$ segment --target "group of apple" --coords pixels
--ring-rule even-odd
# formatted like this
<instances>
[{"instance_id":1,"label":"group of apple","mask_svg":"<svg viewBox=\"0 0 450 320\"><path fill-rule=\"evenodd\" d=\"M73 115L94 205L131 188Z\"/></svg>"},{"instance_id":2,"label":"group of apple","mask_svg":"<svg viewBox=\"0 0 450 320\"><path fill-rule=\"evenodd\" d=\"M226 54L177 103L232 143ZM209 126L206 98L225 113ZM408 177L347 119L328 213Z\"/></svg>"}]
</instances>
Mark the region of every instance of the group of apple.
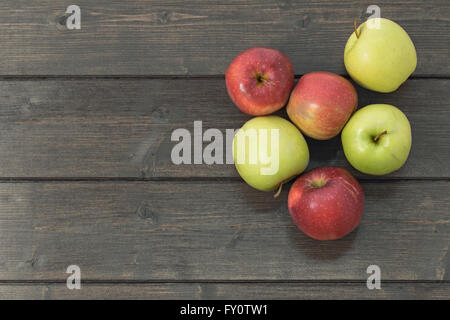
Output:
<instances>
[{"instance_id":1,"label":"group of apple","mask_svg":"<svg viewBox=\"0 0 450 320\"><path fill-rule=\"evenodd\" d=\"M294 82L294 71L289 59L280 51L264 47L253 47L239 54L231 63L226 72L226 87L229 95L236 106L246 114L256 116L244 124L233 139L233 155L238 173L250 186L263 191L281 190L282 185L305 170L309 162L309 149L302 133L314 139L325 140L335 137L342 131L341 138L345 157L354 168L364 173L374 175L384 175L399 169L407 160L411 146L411 127L405 114L396 107L386 104L372 104L356 110L358 103L357 93L352 83L343 77L329 72L311 72L301 77L293 90ZM320 167L312 170L299 177L291 187L288 197L288 209L297 227L313 239L329 240L342 238L358 226L362 217L364 206L364 194L361 185L346 169L338 167ZM355 29L347 41L344 53L344 64L351 78L364 88L383 93L395 91L415 70L417 62L415 47L405 30L393 21L376 17L365 22ZM248 130L262 131L277 130L278 170L272 174L264 174L261 168L267 165L267 159L262 159L260 149L269 150L274 142L260 136L257 147L250 145L246 136ZM284 107L287 103L287 115L292 122L280 117L268 115ZM256 161L236 161L237 158L246 159L256 159Z\"/></svg>"}]
</instances>

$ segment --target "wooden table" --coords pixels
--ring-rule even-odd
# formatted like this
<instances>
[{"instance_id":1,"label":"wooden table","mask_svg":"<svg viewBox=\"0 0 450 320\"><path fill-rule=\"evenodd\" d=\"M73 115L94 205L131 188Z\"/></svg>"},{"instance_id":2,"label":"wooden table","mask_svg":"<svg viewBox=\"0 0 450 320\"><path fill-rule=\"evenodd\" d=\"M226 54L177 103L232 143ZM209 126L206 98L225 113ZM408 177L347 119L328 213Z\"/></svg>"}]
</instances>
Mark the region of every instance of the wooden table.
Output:
<instances>
[{"instance_id":1,"label":"wooden table","mask_svg":"<svg viewBox=\"0 0 450 320\"><path fill-rule=\"evenodd\" d=\"M388 103L399 107L409 117L413 132L413 145L409 160L401 170L383 177L365 176L353 170L345 160L339 139L323 142L308 140L312 157L309 168L327 165L345 166L360 179L366 194L366 208L360 228L340 241L314 242L295 228L287 211L288 184L278 199L252 189L240 180L233 165L174 165L171 160L171 133L179 127L193 131L193 121L201 120L204 128L238 128L250 118L234 107L226 93L223 74L234 55L251 46L268 46L280 49L292 60L297 78L310 71L325 70L345 75L342 52L356 16L363 22L368 2L353 0L336 1L244 0L134 0L73 0L81 9L81 30L67 30L65 13L68 2L61 0L3 0L0 9L0 298L58 299L63 298L255 298L450 298L450 125L450 2L445 0L377 1L382 17L393 19L406 29L417 47L418 65L413 77L393 94L379 94L358 88L360 107L372 103ZM367 266L375 264L381 268L382 290L367 290ZM78 265L81 271L82 290L66 289L67 266Z\"/></svg>"}]
</instances>

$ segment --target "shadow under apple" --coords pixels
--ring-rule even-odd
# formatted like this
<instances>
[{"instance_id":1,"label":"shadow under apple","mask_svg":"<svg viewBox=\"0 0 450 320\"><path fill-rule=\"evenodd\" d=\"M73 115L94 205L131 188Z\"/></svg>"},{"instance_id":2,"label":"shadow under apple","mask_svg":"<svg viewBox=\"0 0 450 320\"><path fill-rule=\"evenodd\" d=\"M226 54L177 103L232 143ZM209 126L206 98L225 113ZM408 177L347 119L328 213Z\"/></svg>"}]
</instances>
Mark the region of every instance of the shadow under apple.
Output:
<instances>
[{"instance_id":1,"label":"shadow under apple","mask_svg":"<svg viewBox=\"0 0 450 320\"><path fill-rule=\"evenodd\" d=\"M321 241L313 239L309 237L297 228L290 228L290 237L295 247L301 252L313 259L319 261L333 261L344 255L352 247L353 243L357 237L358 227L353 231L342 239L336 240Z\"/></svg>"}]
</instances>

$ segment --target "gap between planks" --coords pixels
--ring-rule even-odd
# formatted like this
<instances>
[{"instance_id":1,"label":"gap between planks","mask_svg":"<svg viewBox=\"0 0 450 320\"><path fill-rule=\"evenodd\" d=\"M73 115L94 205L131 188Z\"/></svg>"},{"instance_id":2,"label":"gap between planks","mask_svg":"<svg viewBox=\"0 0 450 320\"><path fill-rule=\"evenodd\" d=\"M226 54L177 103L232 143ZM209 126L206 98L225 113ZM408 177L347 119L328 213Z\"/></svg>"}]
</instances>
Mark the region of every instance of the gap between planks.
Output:
<instances>
[{"instance_id":1,"label":"gap between planks","mask_svg":"<svg viewBox=\"0 0 450 320\"><path fill-rule=\"evenodd\" d=\"M0 177L0 183L62 183L89 182L93 183L114 182L124 183L131 182L201 182L206 183L229 182L244 183L240 177L151 177L147 178L131 177L35 177L37 178L29 177ZM422 181L450 181L450 177L409 177L407 178L403 177L399 178L391 177L387 178L359 177L358 180L368 183L388 183L399 182Z\"/></svg>"},{"instance_id":2,"label":"gap between planks","mask_svg":"<svg viewBox=\"0 0 450 320\"><path fill-rule=\"evenodd\" d=\"M346 280L344 279L332 280L263 280L197 280L199 279L187 280L159 279L151 280L124 280L116 279L106 280L84 279L83 278L82 283L91 285L130 284L138 285L153 284L233 284L314 284L366 284L367 280ZM0 280L0 286L5 285L27 285L66 284L67 280L66 279L56 280L47 280ZM386 284L450 284L450 280L383 280L382 282Z\"/></svg>"},{"instance_id":3,"label":"gap between planks","mask_svg":"<svg viewBox=\"0 0 450 320\"><path fill-rule=\"evenodd\" d=\"M214 75L0 75L0 81L37 81L54 80L67 81L90 80L136 80L169 79L220 79L225 77L224 73ZM441 75L432 74L428 75L413 75L407 80L424 79L437 80L450 79L450 75ZM295 80L300 78L305 74L295 74ZM345 78L350 79L349 74L338 74Z\"/></svg>"}]
</instances>

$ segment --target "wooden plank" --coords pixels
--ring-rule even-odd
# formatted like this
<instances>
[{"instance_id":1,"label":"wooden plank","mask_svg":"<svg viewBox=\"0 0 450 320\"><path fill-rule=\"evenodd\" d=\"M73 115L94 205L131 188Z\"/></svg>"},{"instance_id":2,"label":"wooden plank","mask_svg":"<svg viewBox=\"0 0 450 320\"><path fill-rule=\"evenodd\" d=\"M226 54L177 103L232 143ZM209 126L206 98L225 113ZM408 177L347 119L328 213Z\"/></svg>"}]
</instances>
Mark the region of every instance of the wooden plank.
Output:
<instances>
[{"instance_id":1,"label":"wooden plank","mask_svg":"<svg viewBox=\"0 0 450 320\"><path fill-rule=\"evenodd\" d=\"M0 243L4 244L0 249L0 280L65 280L67 266L74 264L80 266L83 280L262 280L367 280L367 266L374 264L381 268L382 280L449 280L450 256L447 251L450 240L450 181L423 181L363 182L366 197L365 214L358 230L340 241L320 242L308 238L293 225L287 210L288 185L279 198L273 199L270 193L258 192L239 182L169 182L64 182L0 183Z\"/></svg>"},{"instance_id":2,"label":"wooden plank","mask_svg":"<svg viewBox=\"0 0 450 320\"><path fill-rule=\"evenodd\" d=\"M251 46L270 46L284 51L292 61L297 74L318 70L325 70L341 73L345 73L342 57L346 41L353 29L353 18L359 18L362 22L366 17L367 2L358 0L327 1L251 0L194 0L187 2L183 0L137 0L133 1L111 0L79 0L75 3L81 7L81 30L67 30L65 12L69 3L64 0L4 0L0 6L0 44L0 75L220 75L224 73L228 64L237 53ZM450 14L450 3L445 0L400 0L393 2L389 0L381 0L376 3L381 9L381 16L396 21L406 29L415 43L418 54L418 66L415 75L450 75L448 35L450 26L447 18Z\"/></svg>"},{"instance_id":3,"label":"wooden plank","mask_svg":"<svg viewBox=\"0 0 450 320\"><path fill-rule=\"evenodd\" d=\"M176 165L171 161L171 151L178 141L171 141L171 133L178 128L187 128L193 136L194 121L201 119L204 131L209 128L219 128L225 136L225 129L237 129L250 118L235 107L227 96L223 79L163 79L143 80L86 80L0 81L0 177L53 177L57 178L78 177L116 177L147 178L238 177L234 165L208 165L204 164ZM413 132L413 145L409 160L401 170L382 178L450 178L450 126L450 110L449 105L450 79L417 79L408 81L399 91L389 95L379 94L359 89L360 107L372 103L389 103L397 106L406 113L411 123ZM325 165L337 165L351 169L343 154L339 138L323 142L308 140L312 159L309 168ZM367 178L362 175L353 170L358 177ZM284 109L279 115L286 116Z\"/></svg>"},{"instance_id":4,"label":"wooden plank","mask_svg":"<svg viewBox=\"0 0 450 320\"><path fill-rule=\"evenodd\" d=\"M65 299L86 299L90 300L99 299L159 299L197 299L201 300L226 299L247 299L251 300L266 299L388 299L450 299L450 286L449 282L437 283L417 283L413 282L401 283L383 283L380 290L368 290L365 283L269 283L263 283L124 283L100 284L82 283L81 290L68 290L65 284L58 283L48 284L0 284L0 299L4 300L25 299L48 299L52 300Z\"/></svg>"}]
</instances>

